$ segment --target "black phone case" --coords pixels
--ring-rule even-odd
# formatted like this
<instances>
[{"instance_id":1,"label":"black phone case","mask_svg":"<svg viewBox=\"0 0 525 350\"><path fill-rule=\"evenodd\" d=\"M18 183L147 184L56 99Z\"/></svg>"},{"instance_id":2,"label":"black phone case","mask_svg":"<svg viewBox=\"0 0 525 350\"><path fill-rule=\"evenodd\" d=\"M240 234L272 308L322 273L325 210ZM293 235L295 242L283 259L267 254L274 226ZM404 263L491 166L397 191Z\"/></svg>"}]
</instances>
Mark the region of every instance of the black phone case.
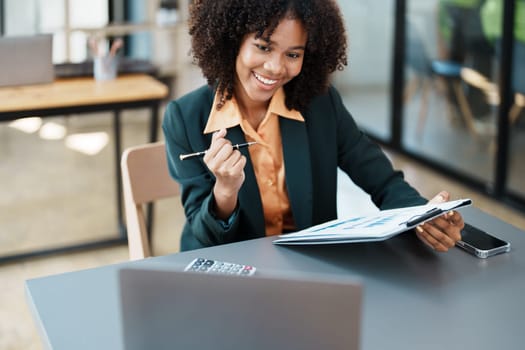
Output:
<instances>
[{"instance_id":1,"label":"black phone case","mask_svg":"<svg viewBox=\"0 0 525 350\"><path fill-rule=\"evenodd\" d=\"M466 223L462 233L468 233L470 239L467 237L457 242L456 245L461 248L475 256L482 259L487 258L491 256L503 253L510 251L510 243L493 236L484 231ZM475 239L480 238L490 241L494 243L494 247L479 247L474 240ZM471 239L473 235L474 239Z\"/></svg>"}]
</instances>

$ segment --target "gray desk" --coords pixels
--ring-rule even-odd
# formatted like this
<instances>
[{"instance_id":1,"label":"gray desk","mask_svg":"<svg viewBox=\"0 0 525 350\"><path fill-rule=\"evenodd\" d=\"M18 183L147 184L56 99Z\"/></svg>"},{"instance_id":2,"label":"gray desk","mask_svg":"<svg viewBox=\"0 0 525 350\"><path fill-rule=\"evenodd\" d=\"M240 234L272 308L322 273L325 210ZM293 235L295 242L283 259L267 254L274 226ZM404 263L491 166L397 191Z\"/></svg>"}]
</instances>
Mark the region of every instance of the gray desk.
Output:
<instances>
[{"instance_id":1,"label":"gray desk","mask_svg":"<svg viewBox=\"0 0 525 350\"><path fill-rule=\"evenodd\" d=\"M117 272L123 266L169 266L179 270L192 259L199 256L254 265L262 275L284 270L299 273L324 273L353 275L364 283L364 300L361 349L523 349L525 344L525 232L473 208L466 208L461 211L468 222L498 235L512 243L512 252L484 260L478 259L456 248L445 254L431 252L411 234L403 234L385 242L311 247L283 247L271 245L271 237L166 256L35 279L26 282L27 298L46 346L55 349L121 349Z\"/></svg>"}]
</instances>

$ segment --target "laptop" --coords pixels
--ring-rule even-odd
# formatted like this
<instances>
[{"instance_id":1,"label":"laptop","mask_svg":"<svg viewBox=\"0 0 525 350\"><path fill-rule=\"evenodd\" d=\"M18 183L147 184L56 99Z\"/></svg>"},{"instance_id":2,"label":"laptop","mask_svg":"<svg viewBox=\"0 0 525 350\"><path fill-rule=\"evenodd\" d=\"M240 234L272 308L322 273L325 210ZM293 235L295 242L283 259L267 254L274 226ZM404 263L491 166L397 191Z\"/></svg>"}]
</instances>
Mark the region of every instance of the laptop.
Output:
<instances>
[{"instance_id":1,"label":"laptop","mask_svg":"<svg viewBox=\"0 0 525 350\"><path fill-rule=\"evenodd\" d=\"M359 350L362 300L362 286L357 282L347 277L324 275L287 276L283 274L265 277L259 270L252 276L223 275L169 270L123 268L119 273L124 350L147 349L252 350L286 349L291 350L317 350L321 349L342 350Z\"/></svg>"},{"instance_id":2,"label":"laptop","mask_svg":"<svg viewBox=\"0 0 525 350\"><path fill-rule=\"evenodd\" d=\"M0 37L0 87L5 86L13 86L34 84L49 83L54 80L54 69L52 61L52 34L40 34L28 36L14 36Z\"/></svg>"}]
</instances>

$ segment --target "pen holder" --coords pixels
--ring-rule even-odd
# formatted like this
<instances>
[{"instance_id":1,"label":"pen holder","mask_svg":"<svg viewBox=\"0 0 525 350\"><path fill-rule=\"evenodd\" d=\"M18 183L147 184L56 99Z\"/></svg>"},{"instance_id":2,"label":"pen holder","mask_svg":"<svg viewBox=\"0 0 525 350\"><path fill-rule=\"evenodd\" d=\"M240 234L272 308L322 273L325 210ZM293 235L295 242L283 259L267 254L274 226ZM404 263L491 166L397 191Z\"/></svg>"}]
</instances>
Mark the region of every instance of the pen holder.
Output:
<instances>
[{"instance_id":1,"label":"pen holder","mask_svg":"<svg viewBox=\"0 0 525 350\"><path fill-rule=\"evenodd\" d=\"M104 56L100 57L94 57L94 76L95 80L100 81L112 80L116 78L118 69L118 58L115 56Z\"/></svg>"}]
</instances>

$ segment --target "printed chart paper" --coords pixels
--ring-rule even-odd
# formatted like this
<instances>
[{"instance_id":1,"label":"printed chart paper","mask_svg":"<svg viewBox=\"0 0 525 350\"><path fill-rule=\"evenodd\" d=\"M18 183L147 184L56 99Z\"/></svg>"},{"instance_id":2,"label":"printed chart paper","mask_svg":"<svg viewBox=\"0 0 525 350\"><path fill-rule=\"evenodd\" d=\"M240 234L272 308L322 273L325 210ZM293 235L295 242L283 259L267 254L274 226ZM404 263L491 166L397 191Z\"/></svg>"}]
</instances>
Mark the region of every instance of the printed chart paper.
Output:
<instances>
[{"instance_id":1,"label":"printed chart paper","mask_svg":"<svg viewBox=\"0 0 525 350\"><path fill-rule=\"evenodd\" d=\"M461 199L437 204L431 204L381 211L375 214L343 219L337 219L296 232L279 236L279 239L272 241L276 244L327 244L364 242L385 240L410 229L422 223L444 214L451 210L470 205L471 199Z\"/></svg>"}]
</instances>

